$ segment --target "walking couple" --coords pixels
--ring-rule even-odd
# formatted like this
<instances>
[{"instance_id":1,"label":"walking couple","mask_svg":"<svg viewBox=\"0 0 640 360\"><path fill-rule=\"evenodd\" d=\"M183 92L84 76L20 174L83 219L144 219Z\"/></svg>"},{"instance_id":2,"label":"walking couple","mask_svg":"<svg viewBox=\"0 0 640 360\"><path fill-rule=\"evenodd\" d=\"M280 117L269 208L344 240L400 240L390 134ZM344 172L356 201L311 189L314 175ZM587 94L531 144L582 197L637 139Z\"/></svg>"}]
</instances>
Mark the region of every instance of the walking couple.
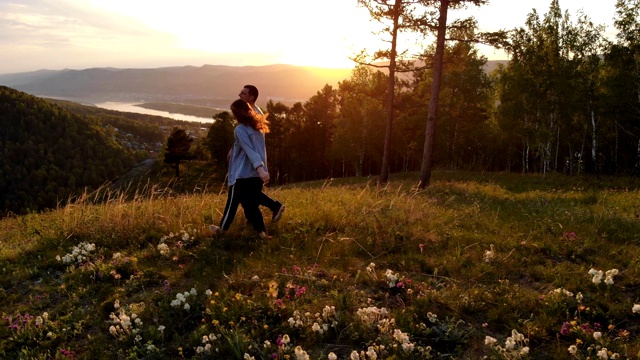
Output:
<instances>
[{"instance_id":1,"label":"walking couple","mask_svg":"<svg viewBox=\"0 0 640 360\"><path fill-rule=\"evenodd\" d=\"M213 235L219 235L229 229L237 212L238 205L242 205L246 219L252 226L261 238L268 238L263 217L259 208L260 204L270 209L272 213L272 223L279 221L284 213L285 207L281 202L272 199L263 192L263 186L269 182L270 178L267 166L267 158L265 140L265 133L269 132L268 124L265 115L255 103L258 97L258 89L252 85L245 85L239 95L240 99L233 102L230 107L233 115L238 123L234 129L234 143L228 155L228 196L221 221L219 226L210 225L209 229Z\"/></svg>"}]
</instances>

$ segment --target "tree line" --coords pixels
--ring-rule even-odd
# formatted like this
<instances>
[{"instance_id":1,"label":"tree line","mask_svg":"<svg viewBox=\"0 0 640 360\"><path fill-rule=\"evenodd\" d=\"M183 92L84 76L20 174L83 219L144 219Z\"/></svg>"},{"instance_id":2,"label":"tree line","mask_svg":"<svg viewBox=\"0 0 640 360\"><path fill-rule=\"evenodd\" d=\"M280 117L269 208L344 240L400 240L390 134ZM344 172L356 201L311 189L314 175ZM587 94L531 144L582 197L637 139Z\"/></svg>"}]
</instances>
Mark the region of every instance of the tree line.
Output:
<instances>
[{"instance_id":1,"label":"tree line","mask_svg":"<svg viewBox=\"0 0 640 360\"><path fill-rule=\"evenodd\" d=\"M433 163L436 168L541 173L552 171L570 174L638 174L640 166L640 2L636 0L617 0L615 24L618 34L614 42L605 38L603 27L592 23L586 15L580 14L574 22L568 13L562 13L558 0L553 0L547 13L541 16L535 10L530 13L524 26L505 33L502 43L512 59L491 73L484 71L488 60L479 54L474 28L451 27L447 31L438 99L437 130L434 137ZM279 102L269 101L266 105L271 132L266 136L270 170L275 181L281 183L347 176L378 175L382 172L389 111L393 114L393 129L388 137L391 149L387 161L390 172L411 172L420 170L424 154L425 128L434 89L435 48L430 47L413 62L409 72L397 72L391 89L388 73L372 66L360 65L354 69L350 77L334 87L326 85L307 101L288 106ZM211 160L223 165L232 140L233 119L228 112L215 115L216 120L203 144L208 150Z\"/></svg>"}]
</instances>

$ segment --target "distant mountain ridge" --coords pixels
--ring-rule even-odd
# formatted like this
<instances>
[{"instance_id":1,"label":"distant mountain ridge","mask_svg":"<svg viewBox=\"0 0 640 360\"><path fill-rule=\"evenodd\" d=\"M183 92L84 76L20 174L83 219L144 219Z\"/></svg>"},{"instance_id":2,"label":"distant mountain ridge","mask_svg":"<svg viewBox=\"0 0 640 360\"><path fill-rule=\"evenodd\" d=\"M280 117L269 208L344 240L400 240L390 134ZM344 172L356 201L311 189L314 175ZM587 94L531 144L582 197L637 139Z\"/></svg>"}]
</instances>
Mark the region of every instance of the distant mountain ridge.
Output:
<instances>
[{"instance_id":1,"label":"distant mountain ridge","mask_svg":"<svg viewBox=\"0 0 640 360\"><path fill-rule=\"evenodd\" d=\"M242 66L205 65L200 67L191 66L137 69L95 68L80 70L62 70L56 71L44 70L16 74L0 75L0 83L37 96L64 98L89 102L110 101L155 101L182 102L208 106L222 106L226 108L236 97L244 84L255 84L260 90L259 103L271 99L288 103L307 100L326 84L334 86L350 76L351 69L336 69L305 67L288 65Z\"/></svg>"},{"instance_id":2,"label":"distant mountain ridge","mask_svg":"<svg viewBox=\"0 0 640 360\"><path fill-rule=\"evenodd\" d=\"M129 102L169 102L190 104L218 108L227 108L231 101L235 100L242 86L246 84L254 84L260 89L258 104L262 106L270 99L290 105L296 102L305 102L327 84L335 86L341 81L350 77L352 70L310 67L277 64L262 66L236 66L214 65L130 69L110 68L93 68L81 70L48 70L0 75L0 85L5 85L37 96L66 99L86 103L93 103L110 101ZM499 64L507 61L489 61L485 67L488 72L494 69Z\"/></svg>"}]
</instances>

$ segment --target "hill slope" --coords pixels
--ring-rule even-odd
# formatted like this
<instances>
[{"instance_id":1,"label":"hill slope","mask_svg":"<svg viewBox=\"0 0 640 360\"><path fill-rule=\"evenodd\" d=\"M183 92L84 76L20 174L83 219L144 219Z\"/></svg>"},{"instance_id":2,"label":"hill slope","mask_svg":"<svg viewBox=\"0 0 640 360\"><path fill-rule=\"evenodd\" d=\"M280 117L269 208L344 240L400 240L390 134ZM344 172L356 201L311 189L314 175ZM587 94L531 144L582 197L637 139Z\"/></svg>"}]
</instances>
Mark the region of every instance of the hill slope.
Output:
<instances>
[{"instance_id":1,"label":"hill slope","mask_svg":"<svg viewBox=\"0 0 640 360\"><path fill-rule=\"evenodd\" d=\"M10 211L16 213L55 207L76 192L85 188L94 188L119 175L135 163L133 153L116 143L107 131L96 123L69 112L60 107L33 96L0 85L0 141L3 150L0 154L0 214Z\"/></svg>"},{"instance_id":2,"label":"hill slope","mask_svg":"<svg viewBox=\"0 0 640 360\"><path fill-rule=\"evenodd\" d=\"M541 175L446 172L436 171L431 185L423 191L414 191L418 173L392 175L390 185L378 188L369 178L336 179L267 190L288 207L281 222L269 225L270 239L259 239L239 214L230 231L218 238L209 237L206 226L219 220L227 195L215 190L182 196L137 198L128 202L117 196L100 204L80 203L50 212L0 220L0 359L170 359L306 359L386 359L409 360L436 359L636 359L640 348L640 306L638 298L640 246L640 223L637 218L640 195L637 178L569 177L553 174Z\"/></svg>"}]
</instances>

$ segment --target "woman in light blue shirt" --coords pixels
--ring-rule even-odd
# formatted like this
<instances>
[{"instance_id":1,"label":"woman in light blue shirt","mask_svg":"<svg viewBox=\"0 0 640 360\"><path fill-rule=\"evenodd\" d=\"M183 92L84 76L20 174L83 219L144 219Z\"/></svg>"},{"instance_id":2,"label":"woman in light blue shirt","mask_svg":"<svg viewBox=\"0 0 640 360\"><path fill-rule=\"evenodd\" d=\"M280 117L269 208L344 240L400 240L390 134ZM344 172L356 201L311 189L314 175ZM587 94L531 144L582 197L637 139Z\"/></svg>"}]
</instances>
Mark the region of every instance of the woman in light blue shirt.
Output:
<instances>
[{"instance_id":1,"label":"woman in light blue shirt","mask_svg":"<svg viewBox=\"0 0 640 360\"><path fill-rule=\"evenodd\" d=\"M238 123L234 130L235 141L229 155L228 183L229 187L228 196L220 226L210 225L210 231L216 235L228 230L232 223L238 209L238 205L242 205L247 219L262 238L268 237L262 214L259 208L259 200L263 187L270 179L267 166L267 158L264 134L269 131L267 122L265 117L255 112L246 101L240 99L231 103L231 110Z\"/></svg>"},{"instance_id":2,"label":"woman in light blue shirt","mask_svg":"<svg viewBox=\"0 0 640 360\"><path fill-rule=\"evenodd\" d=\"M284 213L285 207L282 203L271 198L262 191L259 195L258 202L260 206L264 206L270 209L272 213L272 223L275 223L279 221ZM241 99L246 101L257 114L264 116L264 113L256 103L259 96L259 92L256 86L248 84L243 87L238 95Z\"/></svg>"}]
</instances>

